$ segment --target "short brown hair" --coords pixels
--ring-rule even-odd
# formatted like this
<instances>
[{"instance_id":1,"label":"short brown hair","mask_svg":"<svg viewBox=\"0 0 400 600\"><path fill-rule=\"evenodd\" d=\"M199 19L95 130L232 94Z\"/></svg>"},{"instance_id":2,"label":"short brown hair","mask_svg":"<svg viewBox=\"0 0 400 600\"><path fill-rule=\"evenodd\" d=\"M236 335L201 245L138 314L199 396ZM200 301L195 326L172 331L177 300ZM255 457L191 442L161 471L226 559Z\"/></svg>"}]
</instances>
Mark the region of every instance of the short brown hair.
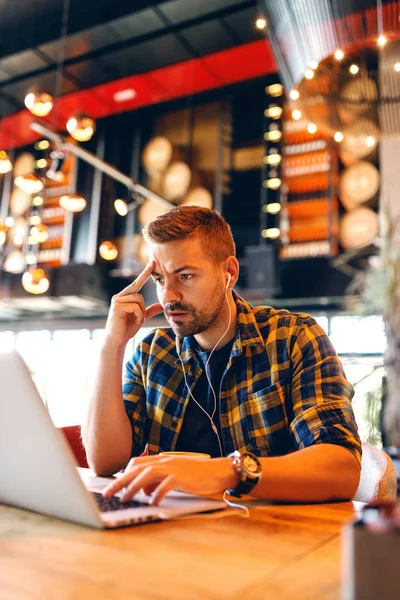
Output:
<instances>
[{"instance_id":1,"label":"short brown hair","mask_svg":"<svg viewBox=\"0 0 400 600\"><path fill-rule=\"evenodd\" d=\"M197 206L179 206L156 218L143 228L142 233L147 243L164 243L198 237L201 241L205 253L212 262L221 262L230 256L235 256L235 245L229 225L217 211Z\"/></svg>"}]
</instances>

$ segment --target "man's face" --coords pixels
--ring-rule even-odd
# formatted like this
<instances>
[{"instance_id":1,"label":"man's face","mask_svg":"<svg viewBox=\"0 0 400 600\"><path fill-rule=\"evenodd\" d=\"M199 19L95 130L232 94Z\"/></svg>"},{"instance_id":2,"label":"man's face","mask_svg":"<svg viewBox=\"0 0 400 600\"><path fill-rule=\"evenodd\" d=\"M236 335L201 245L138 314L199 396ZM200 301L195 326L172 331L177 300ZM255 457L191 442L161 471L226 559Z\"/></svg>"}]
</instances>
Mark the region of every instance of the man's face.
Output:
<instances>
[{"instance_id":1,"label":"man's face","mask_svg":"<svg viewBox=\"0 0 400 600\"><path fill-rule=\"evenodd\" d=\"M159 301L170 324L175 334L181 337L199 334L216 326L225 300L225 282L223 274L223 266L213 263L205 256L200 238L149 245L150 260L156 262L152 277L156 282Z\"/></svg>"}]
</instances>

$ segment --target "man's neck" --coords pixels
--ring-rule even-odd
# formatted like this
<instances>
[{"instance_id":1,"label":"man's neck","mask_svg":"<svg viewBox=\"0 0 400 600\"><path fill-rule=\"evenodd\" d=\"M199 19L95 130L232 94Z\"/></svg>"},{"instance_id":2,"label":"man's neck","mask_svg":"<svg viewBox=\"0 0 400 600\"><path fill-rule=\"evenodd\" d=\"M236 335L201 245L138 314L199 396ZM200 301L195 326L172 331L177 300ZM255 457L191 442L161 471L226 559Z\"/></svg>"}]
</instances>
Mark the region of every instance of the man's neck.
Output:
<instances>
[{"instance_id":1,"label":"man's neck","mask_svg":"<svg viewBox=\"0 0 400 600\"><path fill-rule=\"evenodd\" d=\"M229 320L229 309L226 303L224 303L224 308L216 326L194 336L197 343L201 349L208 351L214 348L217 350L226 345L235 336L237 320L237 305L231 293L228 297L231 310L231 315L229 329L227 327Z\"/></svg>"}]
</instances>

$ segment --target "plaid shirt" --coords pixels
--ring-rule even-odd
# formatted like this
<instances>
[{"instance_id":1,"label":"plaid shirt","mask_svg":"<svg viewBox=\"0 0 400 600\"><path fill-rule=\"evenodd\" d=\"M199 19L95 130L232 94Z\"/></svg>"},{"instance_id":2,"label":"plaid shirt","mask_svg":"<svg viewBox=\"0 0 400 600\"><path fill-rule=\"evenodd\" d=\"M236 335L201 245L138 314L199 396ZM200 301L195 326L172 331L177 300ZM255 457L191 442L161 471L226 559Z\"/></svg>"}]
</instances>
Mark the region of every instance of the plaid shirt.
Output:
<instances>
[{"instance_id":1,"label":"plaid shirt","mask_svg":"<svg viewBox=\"0 0 400 600\"><path fill-rule=\"evenodd\" d=\"M351 403L353 388L345 377L341 363L326 334L313 318L305 314L296 315L269 307L253 307L235 294L237 309L237 328L229 360L221 382L219 398L219 413L222 447L225 455L235 450L252 452L258 456L278 456L319 443L337 444L347 448L361 461L361 447ZM140 455L148 443L149 454L174 450L182 425L189 396L184 380L182 366L177 355L174 332L169 328L155 330L140 343L125 367L123 389L125 408L132 426L132 455ZM181 354L189 386L192 391L202 372L202 365L196 356L194 337L186 337L181 344Z\"/></svg>"}]
</instances>

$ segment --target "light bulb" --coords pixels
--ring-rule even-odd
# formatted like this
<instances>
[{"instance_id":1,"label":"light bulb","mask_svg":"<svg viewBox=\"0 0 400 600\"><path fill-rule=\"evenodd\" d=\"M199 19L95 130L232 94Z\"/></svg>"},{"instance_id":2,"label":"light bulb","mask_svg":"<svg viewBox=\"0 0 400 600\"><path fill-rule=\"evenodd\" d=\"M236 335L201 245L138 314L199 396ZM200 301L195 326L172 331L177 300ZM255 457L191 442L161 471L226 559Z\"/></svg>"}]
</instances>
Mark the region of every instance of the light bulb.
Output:
<instances>
[{"instance_id":1,"label":"light bulb","mask_svg":"<svg viewBox=\"0 0 400 600\"><path fill-rule=\"evenodd\" d=\"M280 235L280 229L278 228L270 228L266 229L261 230L261 234L263 238L272 239L277 239Z\"/></svg>"},{"instance_id":2,"label":"light bulb","mask_svg":"<svg viewBox=\"0 0 400 600\"><path fill-rule=\"evenodd\" d=\"M273 178L266 180L263 182L263 186L267 188L276 190L277 188L278 190L281 185L281 179L276 177L273 177Z\"/></svg>"},{"instance_id":3,"label":"light bulb","mask_svg":"<svg viewBox=\"0 0 400 600\"><path fill-rule=\"evenodd\" d=\"M310 66L310 69L316 70L318 68L319 64L317 61L312 61L309 66Z\"/></svg>"},{"instance_id":4,"label":"light bulb","mask_svg":"<svg viewBox=\"0 0 400 600\"><path fill-rule=\"evenodd\" d=\"M314 71L311 69L306 69L305 74L304 74L307 80L308 78L309 80L313 78L314 76Z\"/></svg>"},{"instance_id":5,"label":"light bulb","mask_svg":"<svg viewBox=\"0 0 400 600\"><path fill-rule=\"evenodd\" d=\"M124 200L120 199L116 199L114 202L114 207L117 213L121 216L126 216L128 213L128 206L126 202Z\"/></svg>"},{"instance_id":6,"label":"light bulb","mask_svg":"<svg viewBox=\"0 0 400 600\"><path fill-rule=\"evenodd\" d=\"M377 44L381 47L385 46L387 42L387 38L382 34L378 37Z\"/></svg>"},{"instance_id":7,"label":"light bulb","mask_svg":"<svg viewBox=\"0 0 400 600\"><path fill-rule=\"evenodd\" d=\"M282 107L272 104L264 111L264 115L267 117L275 119L279 118L281 115L283 110Z\"/></svg>"},{"instance_id":8,"label":"light bulb","mask_svg":"<svg viewBox=\"0 0 400 600\"><path fill-rule=\"evenodd\" d=\"M20 273L24 270L25 266L24 256L20 250L12 250L7 256L3 267L5 271L12 273Z\"/></svg>"},{"instance_id":9,"label":"light bulb","mask_svg":"<svg viewBox=\"0 0 400 600\"><path fill-rule=\"evenodd\" d=\"M296 100L299 99L300 95L300 94L297 89L292 89L289 93L290 97L292 100Z\"/></svg>"},{"instance_id":10,"label":"light bulb","mask_svg":"<svg viewBox=\"0 0 400 600\"><path fill-rule=\"evenodd\" d=\"M339 143L343 141L344 137L343 133L339 131L336 131L334 135L334 140Z\"/></svg>"},{"instance_id":11,"label":"light bulb","mask_svg":"<svg viewBox=\"0 0 400 600\"><path fill-rule=\"evenodd\" d=\"M26 193L29 194L36 194L43 190L44 185L42 179L33 174L28 174L28 175L16 177L14 182L16 186Z\"/></svg>"},{"instance_id":12,"label":"light bulb","mask_svg":"<svg viewBox=\"0 0 400 600\"><path fill-rule=\"evenodd\" d=\"M95 124L93 120L86 115L76 115L69 118L66 124L66 128L73 138L78 141L83 142L90 140L93 135L95 131Z\"/></svg>"},{"instance_id":13,"label":"light bulb","mask_svg":"<svg viewBox=\"0 0 400 600\"><path fill-rule=\"evenodd\" d=\"M336 60L341 61L344 57L344 53L341 49L337 49L334 54L334 56Z\"/></svg>"},{"instance_id":14,"label":"light bulb","mask_svg":"<svg viewBox=\"0 0 400 600\"><path fill-rule=\"evenodd\" d=\"M394 70L397 72L400 72L400 62L396 62L394 66Z\"/></svg>"},{"instance_id":15,"label":"light bulb","mask_svg":"<svg viewBox=\"0 0 400 600\"><path fill-rule=\"evenodd\" d=\"M49 236L47 226L41 223L31 228L30 233L30 237L35 239L34 243L41 243L46 242Z\"/></svg>"},{"instance_id":16,"label":"light bulb","mask_svg":"<svg viewBox=\"0 0 400 600\"><path fill-rule=\"evenodd\" d=\"M29 92L25 97L24 101L25 105L32 114L39 117L43 117L49 114L53 107L53 99L51 95L47 93L41 92Z\"/></svg>"},{"instance_id":17,"label":"light bulb","mask_svg":"<svg viewBox=\"0 0 400 600\"><path fill-rule=\"evenodd\" d=\"M350 73L354 75L358 73L359 72L359 68L358 65L354 64L352 64L349 69Z\"/></svg>"},{"instance_id":18,"label":"light bulb","mask_svg":"<svg viewBox=\"0 0 400 600\"><path fill-rule=\"evenodd\" d=\"M267 204L264 212L266 212L270 214L276 214L280 212L281 208L281 204L277 202L274 202Z\"/></svg>"},{"instance_id":19,"label":"light bulb","mask_svg":"<svg viewBox=\"0 0 400 600\"><path fill-rule=\"evenodd\" d=\"M41 223L41 217L38 215L33 215L29 217L28 218L28 223L31 225L37 225Z\"/></svg>"},{"instance_id":20,"label":"light bulb","mask_svg":"<svg viewBox=\"0 0 400 600\"><path fill-rule=\"evenodd\" d=\"M0 152L0 174L4 174L12 170L12 164L9 158L7 153L3 150L1 151Z\"/></svg>"},{"instance_id":21,"label":"light bulb","mask_svg":"<svg viewBox=\"0 0 400 600\"><path fill-rule=\"evenodd\" d=\"M40 268L30 268L22 275L22 284L24 288L28 293L37 294L43 294L49 289L50 283L48 279L44 270Z\"/></svg>"},{"instance_id":22,"label":"light bulb","mask_svg":"<svg viewBox=\"0 0 400 600\"><path fill-rule=\"evenodd\" d=\"M267 164L275 166L281 163L281 158L282 158L280 154L275 153L273 154L268 154L270 155L264 157L264 163Z\"/></svg>"},{"instance_id":23,"label":"light bulb","mask_svg":"<svg viewBox=\"0 0 400 600\"><path fill-rule=\"evenodd\" d=\"M372 136L367 136L365 142L368 147L373 147L375 145L376 141L376 139Z\"/></svg>"},{"instance_id":24,"label":"light bulb","mask_svg":"<svg viewBox=\"0 0 400 600\"><path fill-rule=\"evenodd\" d=\"M307 127L307 131L311 134L312 134L316 133L317 129L317 127L314 123L310 123Z\"/></svg>"},{"instance_id":25,"label":"light bulb","mask_svg":"<svg viewBox=\"0 0 400 600\"><path fill-rule=\"evenodd\" d=\"M300 110L295 109L295 110L292 111L292 118L295 120L299 120L302 116L302 114Z\"/></svg>"},{"instance_id":26,"label":"light bulb","mask_svg":"<svg viewBox=\"0 0 400 600\"><path fill-rule=\"evenodd\" d=\"M255 23L257 28L261 30L265 28L267 24L265 19L261 18L258 18Z\"/></svg>"},{"instance_id":27,"label":"light bulb","mask_svg":"<svg viewBox=\"0 0 400 600\"><path fill-rule=\"evenodd\" d=\"M66 210L70 212L81 212L86 206L86 202L85 198L78 194L68 194L60 197L59 202L60 206Z\"/></svg>"},{"instance_id":28,"label":"light bulb","mask_svg":"<svg viewBox=\"0 0 400 600\"><path fill-rule=\"evenodd\" d=\"M106 241L102 242L99 248L99 252L101 257L105 260L114 260L116 259L118 255L118 251L114 244L110 241Z\"/></svg>"},{"instance_id":29,"label":"light bulb","mask_svg":"<svg viewBox=\"0 0 400 600\"><path fill-rule=\"evenodd\" d=\"M14 226L15 222L15 219L11 216L7 216L5 220L5 226L9 228Z\"/></svg>"},{"instance_id":30,"label":"light bulb","mask_svg":"<svg viewBox=\"0 0 400 600\"><path fill-rule=\"evenodd\" d=\"M283 93L283 87L281 84L277 83L278 84L272 84L266 87L265 90L266 93L274 97L278 97L282 95Z\"/></svg>"}]
</instances>

